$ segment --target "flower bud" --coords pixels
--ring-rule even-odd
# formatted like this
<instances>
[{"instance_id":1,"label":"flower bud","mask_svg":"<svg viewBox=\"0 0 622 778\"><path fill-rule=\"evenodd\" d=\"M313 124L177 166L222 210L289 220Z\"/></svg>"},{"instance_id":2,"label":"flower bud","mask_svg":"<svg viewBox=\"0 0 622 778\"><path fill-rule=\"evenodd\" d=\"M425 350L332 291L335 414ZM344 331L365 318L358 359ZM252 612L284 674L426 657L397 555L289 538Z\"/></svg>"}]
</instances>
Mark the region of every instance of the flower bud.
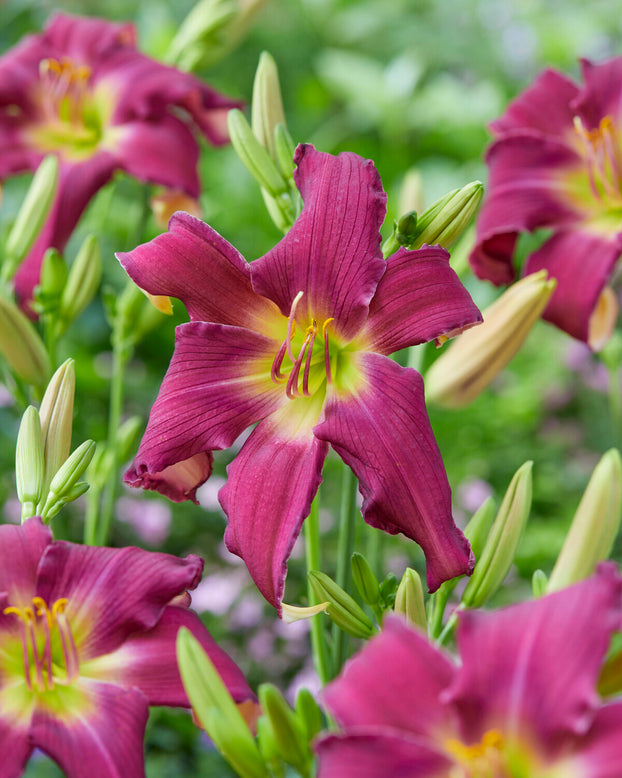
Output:
<instances>
[{"instance_id":1,"label":"flower bud","mask_svg":"<svg viewBox=\"0 0 622 778\"><path fill-rule=\"evenodd\" d=\"M177 634L176 647L179 669L184 688L194 712L217 748L243 778L267 778L268 772L261 755L246 723L215 667L197 640L187 628L181 627Z\"/></svg>"},{"instance_id":2,"label":"flower bud","mask_svg":"<svg viewBox=\"0 0 622 778\"><path fill-rule=\"evenodd\" d=\"M555 279L546 280L547 271L543 270L525 277L508 288L493 304L483 311L483 323L476 326L459 335L449 349L435 361L425 376L426 400L445 407L462 407L475 399L510 361L522 346L531 330L542 314L556 286Z\"/></svg>"},{"instance_id":3,"label":"flower bud","mask_svg":"<svg viewBox=\"0 0 622 778\"><path fill-rule=\"evenodd\" d=\"M304 775L309 773L310 764L312 759L305 730L298 718L276 687L268 683L260 685L258 692L259 700L263 713L270 721L279 755L283 760Z\"/></svg>"},{"instance_id":4,"label":"flower bud","mask_svg":"<svg viewBox=\"0 0 622 778\"><path fill-rule=\"evenodd\" d=\"M507 490L486 543L463 594L462 603L465 607L474 608L481 607L498 589L503 582L512 564L531 508L532 492L532 462L528 461L517 470Z\"/></svg>"},{"instance_id":5,"label":"flower bud","mask_svg":"<svg viewBox=\"0 0 622 778\"><path fill-rule=\"evenodd\" d=\"M322 712L315 699L309 690L304 687L300 689L296 698L295 708L298 718L305 730L307 741L308 743L321 731L323 724Z\"/></svg>"},{"instance_id":6,"label":"flower bud","mask_svg":"<svg viewBox=\"0 0 622 778\"><path fill-rule=\"evenodd\" d=\"M44 466L44 448L39 414L34 406L29 406L23 415L19 430L16 448L16 482L18 498L22 506L21 518L22 522L36 514L36 508L43 492Z\"/></svg>"},{"instance_id":7,"label":"flower bud","mask_svg":"<svg viewBox=\"0 0 622 778\"><path fill-rule=\"evenodd\" d=\"M75 364L73 359L68 359L57 369L49 383L42 400L39 413L45 453L45 471L44 488L41 498L45 497L53 476L69 456L71 445L75 384Z\"/></svg>"},{"instance_id":8,"label":"flower bud","mask_svg":"<svg viewBox=\"0 0 622 778\"><path fill-rule=\"evenodd\" d=\"M441 198L419 217L415 236L408 248L414 249L419 248L424 244L438 244L447 249L461 236L476 212L482 199L484 190L481 182L475 181L453 191Z\"/></svg>"},{"instance_id":9,"label":"flower bud","mask_svg":"<svg viewBox=\"0 0 622 778\"><path fill-rule=\"evenodd\" d=\"M78 317L91 301L98 289L102 274L102 266L101 253L98 241L94 235L90 235L83 242L74 261L71 266L61 300L60 309L60 329L59 335Z\"/></svg>"},{"instance_id":10,"label":"flower bud","mask_svg":"<svg viewBox=\"0 0 622 778\"><path fill-rule=\"evenodd\" d=\"M324 573L310 570L308 577L313 591L318 601L329 601L326 613L339 628L353 637L367 639L377 633L371 621L353 598Z\"/></svg>"},{"instance_id":11,"label":"flower bud","mask_svg":"<svg viewBox=\"0 0 622 778\"><path fill-rule=\"evenodd\" d=\"M43 342L32 323L13 303L0 296L0 351L7 361L10 367L18 377L30 385L38 387L45 385L49 376L51 368L49 358Z\"/></svg>"},{"instance_id":12,"label":"flower bud","mask_svg":"<svg viewBox=\"0 0 622 778\"><path fill-rule=\"evenodd\" d=\"M262 188L275 198L287 193L288 187L268 152L256 137L241 111L237 109L231 109L228 113L228 128L232 144L240 159Z\"/></svg>"},{"instance_id":13,"label":"flower bud","mask_svg":"<svg viewBox=\"0 0 622 778\"><path fill-rule=\"evenodd\" d=\"M380 598L380 587L378 581L365 557L360 554L355 552L352 556L351 560L353 581L358 591L364 602L371 606L377 605Z\"/></svg>"},{"instance_id":14,"label":"flower bud","mask_svg":"<svg viewBox=\"0 0 622 778\"><path fill-rule=\"evenodd\" d=\"M275 141L275 129L280 124L284 129L286 124L276 63L271 55L265 51L261 53L254 81L252 99L251 128L256 138L267 151L273 160L277 161ZM289 161L293 168L293 153Z\"/></svg>"},{"instance_id":15,"label":"flower bud","mask_svg":"<svg viewBox=\"0 0 622 778\"><path fill-rule=\"evenodd\" d=\"M423 207L423 181L420 172L415 168L411 168L406 173L400 187L397 212L400 213L406 213L410 211L421 212Z\"/></svg>"},{"instance_id":16,"label":"flower bud","mask_svg":"<svg viewBox=\"0 0 622 778\"><path fill-rule=\"evenodd\" d=\"M56 155L49 155L43 159L34 175L31 184L7 239L5 249L6 257L5 264L2 269L2 279L7 280L12 278L21 260L25 257L38 235L49 213L57 187L59 164Z\"/></svg>"},{"instance_id":17,"label":"flower bud","mask_svg":"<svg viewBox=\"0 0 622 778\"><path fill-rule=\"evenodd\" d=\"M62 293L67 280L67 268L64 259L56 249L52 248L46 251L42 263L40 281L34 292L35 302L35 308L38 313L51 313L58 309Z\"/></svg>"},{"instance_id":18,"label":"flower bud","mask_svg":"<svg viewBox=\"0 0 622 778\"><path fill-rule=\"evenodd\" d=\"M604 454L594 470L576 512L562 548L548 582L547 591L554 592L592 575L598 563L609 556L619 529L622 512L622 462L618 450L613 448Z\"/></svg>"},{"instance_id":19,"label":"flower bud","mask_svg":"<svg viewBox=\"0 0 622 778\"><path fill-rule=\"evenodd\" d=\"M43 520L48 521L56 514L65 503L78 496L84 491L76 492L75 488L79 479L85 472L95 452L95 441L87 440L76 449L61 466L52 479L47 496L41 514Z\"/></svg>"},{"instance_id":20,"label":"flower bud","mask_svg":"<svg viewBox=\"0 0 622 778\"><path fill-rule=\"evenodd\" d=\"M289 180L293 180L295 144L288 131L284 125L279 123L274 130L274 136L275 158L282 175Z\"/></svg>"},{"instance_id":21,"label":"flower bud","mask_svg":"<svg viewBox=\"0 0 622 778\"><path fill-rule=\"evenodd\" d=\"M532 578L532 590L534 598L539 598L545 595L547 591L548 580L546 575L540 568L534 571Z\"/></svg>"},{"instance_id":22,"label":"flower bud","mask_svg":"<svg viewBox=\"0 0 622 778\"><path fill-rule=\"evenodd\" d=\"M423 589L420 576L416 571L410 568L406 568L396 594L395 603L395 612L404 616L411 623L427 632L427 622L424 601Z\"/></svg>"}]
</instances>

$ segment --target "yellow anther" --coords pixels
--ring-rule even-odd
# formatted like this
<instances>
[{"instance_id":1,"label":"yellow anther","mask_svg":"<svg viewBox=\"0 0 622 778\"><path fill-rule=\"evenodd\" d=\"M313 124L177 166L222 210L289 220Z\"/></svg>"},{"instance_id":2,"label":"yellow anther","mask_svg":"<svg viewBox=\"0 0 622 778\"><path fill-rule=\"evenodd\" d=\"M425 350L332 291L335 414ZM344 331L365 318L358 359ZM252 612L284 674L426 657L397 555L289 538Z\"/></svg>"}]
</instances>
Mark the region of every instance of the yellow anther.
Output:
<instances>
[{"instance_id":1,"label":"yellow anther","mask_svg":"<svg viewBox=\"0 0 622 778\"><path fill-rule=\"evenodd\" d=\"M498 764L498 758L504 747L504 739L502 733L495 729L485 731L480 742L468 745L456 739L448 739L444 744L447 751L461 766L468 768L478 768L486 767L490 759L492 764Z\"/></svg>"},{"instance_id":2,"label":"yellow anther","mask_svg":"<svg viewBox=\"0 0 622 778\"><path fill-rule=\"evenodd\" d=\"M331 322L335 320L335 317L331 317L327 319L323 322L322 329L322 334L325 339L326 337L326 331L328 326Z\"/></svg>"},{"instance_id":3,"label":"yellow anther","mask_svg":"<svg viewBox=\"0 0 622 778\"><path fill-rule=\"evenodd\" d=\"M68 598L60 598L55 601L52 607L52 615L54 618L59 614L64 614L65 610L68 603Z\"/></svg>"},{"instance_id":4,"label":"yellow anther","mask_svg":"<svg viewBox=\"0 0 622 778\"><path fill-rule=\"evenodd\" d=\"M13 606L8 607L4 608L3 613L4 615L8 615L13 614L22 620L25 620L21 609Z\"/></svg>"}]
</instances>

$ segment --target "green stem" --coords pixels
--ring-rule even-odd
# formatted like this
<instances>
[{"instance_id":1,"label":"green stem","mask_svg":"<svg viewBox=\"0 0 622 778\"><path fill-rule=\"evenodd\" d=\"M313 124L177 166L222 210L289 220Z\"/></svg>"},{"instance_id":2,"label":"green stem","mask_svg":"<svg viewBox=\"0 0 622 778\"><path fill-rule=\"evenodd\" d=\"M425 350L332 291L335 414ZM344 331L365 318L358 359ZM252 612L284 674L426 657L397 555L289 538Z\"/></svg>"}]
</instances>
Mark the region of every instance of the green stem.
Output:
<instances>
[{"instance_id":1,"label":"green stem","mask_svg":"<svg viewBox=\"0 0 622 778\"><path fill-rule=\"evenodd\" d=\"M615 440L618 441L622 432L622 393L620 390L620 367L608 366L608 393L610 416L615 432Z\"/></svg>"},{"instance_id":2,"label":"green stem","mask_svg":"<svg viewBox=\"0 0 622 778\"><path fill-rule=\"evenodd\" d=\"M460 604L452 613L436 641L436 645L440 646L444 645L447 640L452 634L457 622L458 613L464 609Z\"/></svg>"},{"instance_id":3,"label":"green stem","mask_svg":"<svg viewBox=\"0 0 622 778\"><path fill-rule=\"evenodd\" d=\"M97 545L97 520L102 493L102 489L91 485L87 494L87 501L84 530L84 545Z\"/></svg>"},{"instance_id":4,"label":"green stem","mask_svg":"<svg viewBox=\"0 0 622 778\"><path fill-rule=\"evenodd\" d=\"M312 503L309 516L304 524L306 565L308 573L313 570L320 571L321 567L320 554L319 519L319 506L320 502L319 491ZM323 687L330 679L328 649L325 638L324 623L321 619L321 614L310 618L311 642L315 669ZM309 605L318 604L311 586L308 580L307 589Z\"/></svg>"},{"instance_id":5,"label":"green stem","mask_svg":"<svg viewBox=\"0 0 622 778\"><path fill-rule=\"evenodd\" d=\"M351 559L354 545L355 529L355 522L357 511L356 499L357 493L357 480L349 467L344 464L343 471L342 490L339 523L336 576L336 583L347 592L350 588L351 578ZM346 659L348 638L347 634L333 624L332 630L333 646L333 667L334 675L338 674Z\"/></svg>"}]
</instances>

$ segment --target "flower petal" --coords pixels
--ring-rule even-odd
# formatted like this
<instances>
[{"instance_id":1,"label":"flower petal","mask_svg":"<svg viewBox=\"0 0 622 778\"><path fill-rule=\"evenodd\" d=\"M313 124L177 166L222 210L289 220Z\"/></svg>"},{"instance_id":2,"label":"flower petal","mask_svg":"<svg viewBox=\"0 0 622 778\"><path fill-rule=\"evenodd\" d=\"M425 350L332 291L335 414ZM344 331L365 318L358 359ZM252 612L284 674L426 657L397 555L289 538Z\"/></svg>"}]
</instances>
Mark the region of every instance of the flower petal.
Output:
<instances>
[{"instance_id":1,"label":"flower petal","mask_svg":"<svg viewBox=\"0 0 622 778\"><path fill-rule=\"evenodd\" d=\"M386 355L408 346L426 342L445 334L460 331L482 320L481 314L456 274L449 265L449 253L439 246L427 246L416 251L401 249L388 259L386 272L381 279L370 305L368 319L360 336L369 340L368 349Z\"/></svg>"},{"instance_id":2,"label":"flower petal","mask_svg":"<svg viewBox=\"0 0 622 778\"><path fill-rule=\"evenodd\" d=\"M390 729L376 728L372 730L358 730L340 735L329 735L318 740L314 747L319 757L318 778L385 778L389 776L409 778L447 778L454 763L443 754L431 748L429 744Z\"/></svg>"},{"instance_id":3,"label":"flower petal","mask_svg":"<svg viewBox=\"0 0 622 778\"><path fill-rule=\"evenodd\" d=\"M33 749L29 739L29 733L27 728L18 728L13 722L5 720L0 715L0 752L2 756L2 778L19 778L23 775Z\"/></svg>"},{"instance_id":4,"label":"flower petal","mask_svg":"<svg viewBox=\"0 0 622 778\"><path fill-rule=\"evenodd\" d=\"M160 491L172 487L179 474L163 470L205 451L227 448L251 424L268 415L287 400L283 387L270 381L270 365L279 348L280 343L250 330L200 322L192 322L177 327L175 352L152 411L134 463L126 478L132 486L150 486ZM158 474L155 481L149 482L149 474Z\"/></svg>"},{"instance_id":5,"label":"flower petal","mask_svg":"<svg viewBox=\"0 0 622 778\"><path fill-rule=\"evenodd\" d=\"M59 598L67 598L66 612L77 647L81 662L114 651L134 631L151 629L161 616L163 610L173 597L196 587L201 577L204 562L193 554L183 559L168 554L146 551L132 546L118 549L84 546L57 540L47 549L40 563L36 592L51 606Z\"/></svg>"},{"instance_id":6,"label":"flower petal","mask_svg":"<svg viewBox=\"0 0 622 778\"><path fill-rule=\"evenodd\" d=\"M571 147L554 139L527 134L506 136L489 147L487 158L490 170L489 187L478 218L476 245L470 257L471 264L478 277L487 279L496 284L510 283L513 279L512 257L517 233L544 227L561 227L574 225L582 216L577 207L571 203L566 174L582 169L582 160Z\"/></svg>"},{"instance_id":7,"label":"flower petal","mask_svg":"<svg viewBox=\"0 0 622 778\"><path fill-rule=\"evenodd\" d=\"M622 728L622 702L617 702L603 707L596 712L590 729L586 736L576 743L576 755L568 761L578 774L585 778L618 778L622 761L622 739L620 735Z\"/></svg>"},{"instance_id":8,"label":"flower petal","mask_svg":"<svg viewBox=\"0 0 622 778\"><path fill-rule=\"evenodd\" d=\"M200 220L180 212L171 217L169 231L127 253L118 253L117 257L132 279L143 289L152 295L165 295L179 298L187 308L191 319L247 327L260 331L265 331L265 320L279 314L274 304L254 292L251 286L249 266L239 252L210 227Z\"/></svg>"},{"instance_id":9,"label":"flower petal","mask_svg":"<svg viewBox=\"0 0 622 778\"><path fill-rule=\"evenodd\" d=\"M525 275L545 268L551 277L557 279L557 285L542 317L577 339L588 342L590 320L603 290L611 277L622 251L622 235L610 238L575 229L556 233L528 258L525 267Z\"/></svg>"},{"instance_id":10,"label":"flower petal","mask_svg":"<svg viewBox=\"0 0 622 778\"><path fill-rule=\"evenodd\" d=\"M572 107L584 120L588 129L597 128L604 117L611 116L618 126L622 118L621 92L620 85L622 77L622 57L617 57L606 61L595 64L586 59L581 59L582 72L585 85L581 90Z\"/></svg>"},{"instance_id":11,"label":"flower petal","mask_svg":"<svg viewBox=\"0 0 622 778\"><path fill-rule=\"evenodd\" d=\"M314 412L313 398L298 398L290 402L298 407L286 407L260 422L248 439L235 459L228 467L228 480L218 496L229 521L225 536L225 542L230 551L242 558L261 593L279 612L284 589L288 559L321 480L321 472L328 446L313 435L311 425L303 423L298 434L287 427L291 414L302 408Z\"/></svg>"},{"instance_id":12,"label":"flower petal","mask_svg":"<svg viewBox=\"0 0 622 778\"><path fill-rule=\"evenodd\" d=\"M6 592L8 596L8 605L20 608L30 604L35 592L38 565L46 549L52 542L52 531L44 525L39 517L34 517L17 526L6 524L0 525L0 592Z\"/></svg>"},{"instance_id":13,"label":"flower petal","mask_svg":"<svg viewBox=\"0 0 622 778\"><path fill-rule=\"evenodd\" d=\"M54 203L47 219L36 241L15 275L14 283L16 295L24 306L31 300L34 288L39 282L43 255L48 248L53 247L62 252L90 199L111 177L115 168L114 158L107 152L99 152L92 157L82 162L74 164L63 163L60 168L58 186Z\"/></svg>"},{"instance_id":14,"label":"flower petal","mask_svg":"<svg viewBox=\"0 0 622 778\"><path fill-rule=\"evenodd\" d=\"M182 190L192 197L198 197L200 190L197 168L199 157L199 146L186 124L178 118L171 116L165 116L160 118L129 122L114 132L110 150L114 153L117 158L119 167L140 180L159 184Z\"/></svg>"},{"instance_id":15,"label":"flower petal","mask_svg":"<svg viewBox=\"0 0 622 778\"><path fill-rule=\"evenodd\" d=\"M254 289L275 302L285 316L289 315L293 300L300 291L304 292L296 310L296 319L306 326L312 318L323 321L333 316L335 328L344 339L352 339L367 317L368 305L385 270L385 263L382 258L379 229L384 219L386 199L378 174L372 162L347 151L336 156L318 152L310 145L300 145L293 160L298 164L295 179L304 201L303 211L292 228L274 249L251 264L251 276Z\"/></svg>"},{"instance_id":16,"label":"flower petal","mask_svg":"<svg viewBox=\"0 0 622 778\"><path fill-rule=\"evenodd\" d=\"M387 357L371 353L360 353L358 359L364 385L357 393L341 396L335 393L327 399L324 421L315 428L315 435L328 442L354 471L360 482L360 490L364 498L362 510L367 523L392 534L401 532L421 545L426 556L428 586L432 592L444 581L456 576L470 573L474 562L468 542L453 521L451 510L451 493L441 456L426 413L422 378L414 370L401 367Z\"/></svg>"},{"instance_id":17,"label":"flower petal","mask_svg":"<svg viewBox=\"0 0 622 778\"><path fill-rule=\"evenodd\" d=\"M125 688L137 688L147 697L149 705L157 705L190 707L179 673L175 652L176 637L180 627L187 627L200 642L236 702L255 698L242 672L235 663L215 642L197 615L186 608L175 606L166 606L157 624L150 630L133 635L115 652L81 665L81 674L91 678L107 680Z\"/></svg>"},{"instance_id":18,"label":"flower petal","mask_svg":"<svg viewBox=\"0 0 622 778\"><path fill-rule=\"evenodd\" d=\"M576 113L571 107L571 101L575 99L579 93L579 87L564 75L552 69L545 69L530 86L511 102L503 116L490 124L490 129L497 135L520 130L535 130L550 135L562 137L573 132L573 119Z\"/></svg>"},{"instance_id":19,"label":"flower petal","mask_svg":"<svg viewBox=\"0 0 622 778\"><path fill-rule=\"evenodd\" d=\"M446 694L446 701L458 709L463 725L465 742L478 741L487 729L496 728L506 735L524 736L529 740L536 738L544 753L552 753L570 735L584 734L589 727L599 703L595 689L603 658L613 632L620 627L622 580L613 564L603 564L592 578L535 601L520 603L495 612L471 611L460 614L458 643L462 664Z\"/></svg>"},{"instance_id":20,"label":"flower petal","mask_svg":"<svg viewBox=\"0 0 622 778\"><path fill-rule=\"evenodd\" d=\"M192 456L165 467L161 471L147 472L142 465L136 463L129 468L124 477L124 482L131 486L159 492L174 502L182 502L189 499L197 504L196 491L211 475L213 464L213 456L211 451L202 451Z\"/></svg>"},{"instance_id":21,"label":"flower petal","mask_svg":"<svg viewBox=\"0 0 622 778\"><path fill-rule=\"evenodd\" d=\"M138 690L125 690L113 685L80 679L79 690L83 693L77 697L73 706L67 690L63 690L63 709L61 715L40 705L34 715L31 730L31 741L60 765L67 778L144 778L143 738L148 714L147 700Z\"/></svg>"},{"instance_id":22,"label":"flower petal","mask_svg":"<svg viewBox=\"0 0 622 778\"><path fill-rule=\"evenodd\" d=\"M77 16L56 12L47 23L41 40L60 56L68 57L77 65L95 63L100 59L104 60L116 50L135 47L135 26L127 23L115 23L97 18Z\"/></svg>"},{"instance_id":23,"label":"flower petal","mask_svg":"<svg viewBox=\"0 0 622 778\"><path fill-rule=\"evenodd\" d=\"M452 680L456 668L447 656L431 644L423 633L408 626L396 617L386 617L381 633L369 641L346 665L340 676L326 687L323 693L325 703L340 725L348 730L352 727L390 727L412 735L422 735L433 739L457 731L454 712L439 702L439 696Z\"/></svg>"}]
</instances>

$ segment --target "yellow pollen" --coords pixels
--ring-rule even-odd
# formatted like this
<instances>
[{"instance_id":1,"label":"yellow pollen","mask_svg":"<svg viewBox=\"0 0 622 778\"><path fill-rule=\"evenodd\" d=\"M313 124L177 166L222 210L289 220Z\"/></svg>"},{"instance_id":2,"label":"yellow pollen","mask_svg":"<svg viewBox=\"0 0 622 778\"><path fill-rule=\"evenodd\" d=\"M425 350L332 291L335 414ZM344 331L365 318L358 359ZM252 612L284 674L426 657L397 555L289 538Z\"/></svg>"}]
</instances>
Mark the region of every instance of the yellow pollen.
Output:
<instances>
[{"instance_id":1,"label":"yellow pollen","mask_svg":"<svg viewBox=\"0 0 622 778\"><path fill-rule=\"evenodd\" d=\"M322 334L325 339L326 337L326 331L328 326L331 322L335 320L335 317L331 317L327 319L323 322L322 329Z\"/></svg>"},{"instance_id":2,"label":"yellow pollen","mask_svg":"<svg viewBox=\"0 0 622 778\"><path fill-rule=\"evenodd\" d=\"M504 747L504 739L502 733L495 729L485 732L480 742L468 745L456 739L448 739L444 744L446 749L460 766L469 769L469 773L475 776L487 774L486 770L499 765Z\"/></svg>"}]
</instances>

